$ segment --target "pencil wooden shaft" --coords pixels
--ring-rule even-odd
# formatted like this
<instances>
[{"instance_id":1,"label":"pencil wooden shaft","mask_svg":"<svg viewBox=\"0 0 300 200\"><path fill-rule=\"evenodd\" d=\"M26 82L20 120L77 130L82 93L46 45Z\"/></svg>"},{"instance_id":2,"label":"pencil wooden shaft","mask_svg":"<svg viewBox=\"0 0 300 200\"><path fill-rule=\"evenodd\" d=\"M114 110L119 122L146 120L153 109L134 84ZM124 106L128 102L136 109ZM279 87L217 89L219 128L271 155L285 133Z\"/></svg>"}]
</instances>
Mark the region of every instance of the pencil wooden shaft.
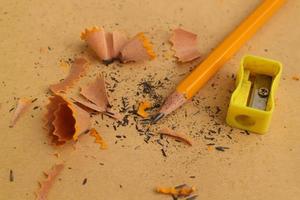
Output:
<instances>
[{"instance_id":1,"label":"pencil wooden shaft","mask_svg":"<svg viewBox=\"0 0 300 200\"><path fill-rule=\"evenodd\" d=\"M194 96L199 90L220 68L227 61L234 55L247 40L251 38L262 25L284 4L286 0L264 0L262 4L247 18L215 49L202 63L197 66L195 70L177 86L176 91L184 95L188 99Z\"/></svg>"}]
</instances>

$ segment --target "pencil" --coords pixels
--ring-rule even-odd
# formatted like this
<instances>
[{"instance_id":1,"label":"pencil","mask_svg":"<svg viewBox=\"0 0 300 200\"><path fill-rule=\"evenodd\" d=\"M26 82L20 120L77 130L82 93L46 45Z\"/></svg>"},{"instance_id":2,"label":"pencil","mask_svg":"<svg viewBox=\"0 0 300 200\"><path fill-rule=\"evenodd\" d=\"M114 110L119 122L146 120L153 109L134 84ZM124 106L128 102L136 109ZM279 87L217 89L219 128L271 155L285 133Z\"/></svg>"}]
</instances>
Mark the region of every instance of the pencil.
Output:
<instances>
[{"instance_id":1,"label":"pencil","mask_svg":"<svg viewBox=\"0 0 300 200\"><path fill-rule=\"evenodd\" d=\"M181 106L189 99L193 97L214 74L241 48L241 46L255 34L259 28L263 26L266 22L287 0L263 0L263 2L230 34L227 37L213 52L201 63L178 85L176 89L171 95L167 97L158 114L152 117L151 121L154 123L175 110Z\"/></svg>"}]
</instances>

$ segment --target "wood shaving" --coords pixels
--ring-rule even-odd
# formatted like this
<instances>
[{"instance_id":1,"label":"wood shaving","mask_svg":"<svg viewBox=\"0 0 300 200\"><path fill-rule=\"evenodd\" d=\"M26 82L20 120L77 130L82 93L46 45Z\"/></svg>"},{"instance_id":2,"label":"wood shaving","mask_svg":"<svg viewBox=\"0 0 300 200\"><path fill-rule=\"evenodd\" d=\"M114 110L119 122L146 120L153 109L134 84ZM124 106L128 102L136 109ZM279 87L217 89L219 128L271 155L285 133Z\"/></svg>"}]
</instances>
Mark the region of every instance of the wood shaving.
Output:
<instances>
[{"instance_id":1,"label":"wood shaving","mask_svg":"<svg viewBox=\"0 0 300 200\"><path fill-rule=\"evenodd\" d=\"M81 88L81 90L80 94L88 100L87 102L83 99L80 100L77 98L74 99L80 101L77 101L77 102L91 109L96 111L101 112L117 120L119 120L123 117L121 115L113 111L110 107L110 106L106 89L105 82L104 78L101 76L97 76L96 80Z\"/></svg>"},{"instance_id":2,"label":"wood shaving","mask_svg":"<svg viewBox=\"0 0 300 200\"><path fill-rule=\"evenodd\" d=\"M174 29L172 35L169 40L172 44L173 45L172 49L175 51L175 57L177 57L180 62L188 62L200 57L200 54L197 47L197 35L193 33L187 31L181 28Z\"/></svg>"},{"instance_id":3,"label":"wood shaving","mask_svg":"<svg viewBox=\"0 0 300 200\"><path fill-rule=\"evenodd\" d=\"M76 102L75 103L80 105L84 107L93 111L99 112L103 113L107 111L102 108L91 102L84 98L78 97L73 97L72 100Z\"/></svg>"},{"instance_id":4,"label":"wood shaving","mask_svg":"<svg viewBox=\"0 0 300 200\"><path fill-rule=\"evenodd\" d=\"M85 87L81 87L81 91L80 94L93 103L99 107L103 110L106 110L109 105L109 103L107 94L105 86L105 81L103 77L102 76L98 76L95 80L96 81L91 82L87 85Z\"/></svg>"},{"instance_id":5,"label":"wood shaving","mask_svg":"<svg viewBox=\"0 0 300 200\"><path fill-rule=\"evenodd\" d=\"M179 197L184 197L188 196L197 190L196 189L193 185L193 187L185 186L183 187L178 188L174 187L157 187L156 190L157 193L165 194L169 195L173 195Z\"/></svg>"},{"instance_id":6,"label":"wood shaving","mask_svg":"<svg viewBox=\"0 0 300 200\"><path fill-rule=\"evenodd\" d=\"M128 41L127 37L123 34L117 31L113 31L112 34L113 47L112 56L114 58L118 58L120 56L120 52L121 50Z\"/></svg>"},{"instance_id":7,"label":"wood shaving","mask_svg":"<svg viewBox=\"0 0 300 200\"><path fill-rule=\"evenodd\" d=\"M96 54L101 60L108 62L113 60L113 59L118 57L120 53L120 51L127 42L127 37L123 34L121 32L115 31L111 32L107 32L101 27L93 26L95 27L85 29L81 34L81 39L86 41L88 45Z\"/></svg>"},{"instance_id":8,"label":"wood shaving","mask_svg":"<svg viewBox=\"0 0 300 200\"><path fill-rule=\"evenodd\" d=\"M106 143L97 131L96 129L92 128L90 131L90 136L93 136L95 139L95 143L99 144L101 150L102 149L107 149L108 147L107 143Z\"/></svg>"},{"instance_id":9,"label":"wood shaving","mask_svg":"<svg viewBox=\"0 0 300 200\"><path fill-rule=\"evenodd\" d=\"M145 110L151 107L151 103L147 101L143 101L145 102L141 102L139 105L139 107L137 113L137 114L144 118L148 117L149 115Z\"/></svg>"},{"instance_id":10,"label":"wood shaving","mask_svg":"<svg viewBox=\"0 0 300 200\"><path fill-rule=\"evenodd\" d=\"M48 195L49 191L54 183L57 177L61 172L63 170L64 166L63 164L57 164L59 165L54 165L50 171L44 174L47 176L46 180L39 182L40 186L39 190L36 193L37 200L46 200Z\"/></svg>"},{"instance_id":11,"label":"wood shaving","mask_svg":"<svg viewBox=\"0 0 300 200\"><path fill-rule=\"evenodd\" d=\"M56 94L62 92L66 92L66 90L74 85L74 83L78 81L80 77L84 75L86 72L88 68L88 61L84 58L76 58L71 68L68 76L62 81L56 84L50 85L50 87L49 87L52 92Z\"/></svg>"},{"instance_id":12,"label":"wood shaving","mask_svg":"<svg viewBox=\"0 0 300 200\"><path fill-rule=\"evenodd\" d=\"M177 140L181 141L190 146L192 146L192 142L191 141L186 135L182 133L178 133L168 128L164 128L160 130L159 133L160 134L172 137Z\"/></svg>"},{"instance_id":13,"label":"wood shaving","mask_svg":"<svg viewBox=\"0 0 300 200\"><path fill-rule=\"evenodd\" d=\"M51 97L50 96L48 105L46 106L47 112L45 116L45 127L52 139L52 143L58 145L64 144L67 141L72 139L77 140L79 135L90 128L90 118L89 113L72 103L68 101L63 96L55 95Z\"/></svg>"},{"instance_id":14,"label":"wood shaving","mask_svg":"<svg viewBox=\"0 0 300 200\"><path fill-rule=\"evenodd\" d=\"M124 46L121 51L121 56L120 58L122 62L126 63L132 61L136 62L137 61L142 61L152 59L154 59L156 56L153 50L153 48L150 42L143 33L138 33L137 35L124 45Z\"/></svg>"},{"instance_id":15,"label":"wood shaving","mask_svg":"<svg viewBox=\"0 0 300 200\"><path fill-rule=\"evenodd\" d=\"M120 32L116 31L110 32L106 32L103 27L95 26L91 28L86 28L81 34L81 39L86 41L89 47L96 53L97 57L104 62L108 64L112 62L116 59L120 59L124 63L133 61L133 62L146 60L153 59L157 56L154 53L152 45L143 32L139 33L130 40L127 39L126 35Z\"/></svg>"},{"instance_id":16,"label":"wood shaving","mask_svg":"<svg viewBox=\"0 0 300 200\"><path fill-rule=\"evenodd\" d=\"M14 113L11 119L9 127L14 127L19 118L27 111L30 106L32 102L32 101L26 98L23 98L19 99Z\"/></svg>"}]
</instances>

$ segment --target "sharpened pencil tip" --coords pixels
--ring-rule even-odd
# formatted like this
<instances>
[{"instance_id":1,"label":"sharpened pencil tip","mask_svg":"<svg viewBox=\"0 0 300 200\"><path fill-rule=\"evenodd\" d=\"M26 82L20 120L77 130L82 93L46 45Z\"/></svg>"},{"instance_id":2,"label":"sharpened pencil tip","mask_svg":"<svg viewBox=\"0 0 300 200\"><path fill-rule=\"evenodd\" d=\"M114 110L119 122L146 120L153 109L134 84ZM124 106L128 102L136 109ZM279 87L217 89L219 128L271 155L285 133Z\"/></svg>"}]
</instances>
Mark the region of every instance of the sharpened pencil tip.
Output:
<instances>
[{"instance_id":1,"label":"sharpened pencil tip","mask_svg":"<svg viewBox=\"0 0 300 200\"><path fill-rule=\"evenodd\" d=\"M163 113L159 113L151 117L151 123L154 124L164 117L166 115Z\"/></svg>"}]
</instances>

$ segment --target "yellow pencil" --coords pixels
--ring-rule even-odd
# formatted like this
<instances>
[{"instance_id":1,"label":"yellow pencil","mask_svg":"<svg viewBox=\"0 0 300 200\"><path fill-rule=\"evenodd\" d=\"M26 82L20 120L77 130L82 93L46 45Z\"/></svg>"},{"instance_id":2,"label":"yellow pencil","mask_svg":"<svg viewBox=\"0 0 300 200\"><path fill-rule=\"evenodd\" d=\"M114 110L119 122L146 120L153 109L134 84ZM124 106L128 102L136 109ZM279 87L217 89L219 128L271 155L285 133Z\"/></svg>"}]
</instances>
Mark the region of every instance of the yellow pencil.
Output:
<instances>
[{"instance_id":1,"label":"yellow pencil","mask_svg":"<svg viewBox=\"0 0 300 200\"><path fill-rule=\"evenodd\" d=\"M214 50L202 63L197 66L194 71L178 85L175 92L174 92L165 100L164 104L158 114L152 117L152 122L156 122L163 117L167 115L178 108L182 105L189 99L193 97L201 88L220 68L226 62L236 53L245 42L253 36L256 32L287 0L263 0L260 6L247 18Z\"/></svg>"}]
</instances>

